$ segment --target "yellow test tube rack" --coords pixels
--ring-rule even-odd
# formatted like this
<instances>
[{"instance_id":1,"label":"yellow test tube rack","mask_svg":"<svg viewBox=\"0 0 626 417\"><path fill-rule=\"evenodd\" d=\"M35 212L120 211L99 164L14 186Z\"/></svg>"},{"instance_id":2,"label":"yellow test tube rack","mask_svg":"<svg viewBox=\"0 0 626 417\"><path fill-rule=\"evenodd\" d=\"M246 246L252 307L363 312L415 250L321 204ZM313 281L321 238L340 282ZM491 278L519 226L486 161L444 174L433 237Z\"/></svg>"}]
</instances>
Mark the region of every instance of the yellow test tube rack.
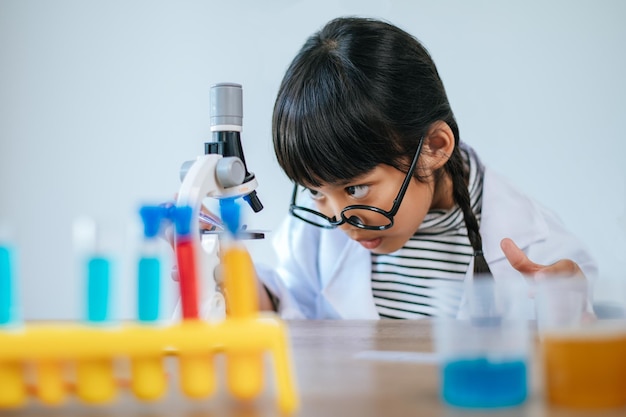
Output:
<instances>
[{"instance_id":1,"label":"yellow test tube rack","mask_svg":"<svg viewBox=\"0 0 626 417\"><path fill-rule=\"evenodd\" d=\"M23 407L31 396L37 397L44 405L59 406L71 393L87 404L101 404L113 401L120 386L119 363L125 361L130 366L130 389L139 400L148 401L158 400L168 391L166 358L175 355L178 365L176 369L181 390L189 398L198 399L209 397L217 388L215 363L216 355L224 355L227 369L226 376L228 389L233 396L242 400L252 400L262 391L264 375L263 361L265 353L271 355L276 386L277 406L283 414L290 414L298 408L298 399L292 375L287 326L275 313L259 312L254 267L245 246L233 244L226 247L222 254L222 269L228 294L228 315L223 321L211 322L195 318L184 318L178 322L166 325L151 322L97 323L14 323L8 326L0 326L0 410Z\"/></svg>"},{"instance_id":2,"label":"yellow test tube rack","mask_svg":"<svg viewBox=\"0 0 626 417\"><path fill-rule=\"evenodd\" d=\"M297 397L292 379L286 327L282 321L272 314L259 314L254 318L228 318L220 322L212 323L200 320L185 320L169 326L154 326L126 323L118 326L102 327L77 324L28 324L22 327L0 331L0 408L16 408L25 404L29 394L26 372L27 364L34 368L34 394L44 404L62 404L69 393L63 365L74 364L76 393L82 401L93 404L105 403L114 400L117 386L111 361L125 359L131 364L131 389L138 399L149 401L161 398L167 389L165 358L171 351L177 356L179 380L183 393L190 398L203 398L211 395L216 387L214 364L215 354L268 353L272 356L277 392L277 405L282 412L291 413L297 408ZM244 379L233 378L228 382L234 395L246 399L246 385L250 383Z\"/></svg>"}]
</instances>

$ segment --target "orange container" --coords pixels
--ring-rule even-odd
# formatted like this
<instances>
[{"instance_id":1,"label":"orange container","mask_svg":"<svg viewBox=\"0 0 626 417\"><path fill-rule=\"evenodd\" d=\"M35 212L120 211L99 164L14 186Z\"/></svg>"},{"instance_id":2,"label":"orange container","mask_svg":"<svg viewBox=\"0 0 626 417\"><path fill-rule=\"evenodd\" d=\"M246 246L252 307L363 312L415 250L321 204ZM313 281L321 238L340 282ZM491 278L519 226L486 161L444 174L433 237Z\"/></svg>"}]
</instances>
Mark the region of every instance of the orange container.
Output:
<instances>
[{"instance_id":1,"label":"orange container","mask_svg":"<svg viewBox=\"0 0 626 417\"><path fill-rule=\"evenodd\" d=\"M616 408L626 406L626 327L618 328L598 325L573 330L544 333L542 339L546 397L549 404L570 408L585 409Z\"/></svg>"}]
</instances>

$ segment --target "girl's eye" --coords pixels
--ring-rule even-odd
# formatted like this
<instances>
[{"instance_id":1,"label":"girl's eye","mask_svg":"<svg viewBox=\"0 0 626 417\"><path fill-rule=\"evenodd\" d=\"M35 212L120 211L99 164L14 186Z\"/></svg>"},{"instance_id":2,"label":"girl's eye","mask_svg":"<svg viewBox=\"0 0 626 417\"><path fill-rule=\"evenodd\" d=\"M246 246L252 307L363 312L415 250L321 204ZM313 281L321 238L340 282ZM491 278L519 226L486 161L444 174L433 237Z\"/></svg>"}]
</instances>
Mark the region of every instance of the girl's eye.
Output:
<instances>
[{"instance_id":1,"label":"girl's eye","mask_svg":"<svg viewBox=\"0 0 626 417\"><path fill-rule=\"evenodd\" d=\"M365 185L358 185L354 186L350 186L346 188L346 192L352 197L356 199L361 199L367 196L367 195L369 191L369 186Z\"/></svg>"},{"instance_id":2,"label":"girl's eye","mask_svg":"<svg viewBox=\"0 0 626 417\"><path fill-rule=\"evenodd\" d=\"M318 200L322 198L323 196L321 193L315 190L310 189L306 189L310 196L313 200Z\"/></svg>"}]
</instances>

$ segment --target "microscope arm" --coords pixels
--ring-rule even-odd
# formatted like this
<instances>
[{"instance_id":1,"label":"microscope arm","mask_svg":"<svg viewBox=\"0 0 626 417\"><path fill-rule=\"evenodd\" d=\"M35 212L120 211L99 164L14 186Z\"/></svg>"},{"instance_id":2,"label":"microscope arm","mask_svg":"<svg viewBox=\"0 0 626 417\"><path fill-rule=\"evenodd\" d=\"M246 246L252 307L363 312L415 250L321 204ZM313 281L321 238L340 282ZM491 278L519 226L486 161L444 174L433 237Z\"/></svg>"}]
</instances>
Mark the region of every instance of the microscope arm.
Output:
<instances>
[{"instance_id":1,"label":"microscope arm","mask_svg":"<svg viewBox=\"0 0 626 417\"><path fill-rule=\"evenodd\" d=\"M257 188L256 178L242 184L245 177L245 168L242 161L236 157L224 157L219 154L206 154L198 157L185 174L178 194L177 207L188 206L192 208L192 230L195 230L195 225L205 197L220 198L233 198L248 195ZM203 234L201 239L199 233L192 232L190 236L196 262L195 271L195 276L180 276L181 271L179 267L179 283L182 289L184 285L191 285L196 286L200 305L200 317L211 320L219 320L225 316L225 304L222 294L216 289L215 274L215 269L219 264L219 234ZM175 310L177 314L182 305L180 300ZM197 279L197 283L188 281Z\"/></svg>"}]
</instances>

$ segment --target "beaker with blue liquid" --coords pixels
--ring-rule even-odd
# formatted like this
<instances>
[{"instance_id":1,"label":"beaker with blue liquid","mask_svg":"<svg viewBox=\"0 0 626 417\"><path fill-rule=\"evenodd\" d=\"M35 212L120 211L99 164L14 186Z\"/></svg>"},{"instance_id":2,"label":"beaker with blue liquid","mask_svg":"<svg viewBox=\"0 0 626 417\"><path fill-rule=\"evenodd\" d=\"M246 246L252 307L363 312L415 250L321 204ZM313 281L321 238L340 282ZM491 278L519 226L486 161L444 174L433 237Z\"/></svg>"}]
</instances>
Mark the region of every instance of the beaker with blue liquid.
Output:
<instances>
[{"instance_id":1,"label":"beaker with blue liquid","mask_svg":"<svg viewBox=\"0 0 626 417\"><path fill-rule=\"evenodd\" d=\"M442 318L435 321L435 339L437 352L440 357L441 397L443 402L454 407L477 409L513 407L523 404L528 396L528 374L530 350L529 315L532 310L526 285L522 277L504 277L509 279L498 281L491 276L477 277L466 282L461 311L458 318Z\"/></svg>"}]
</instances>

